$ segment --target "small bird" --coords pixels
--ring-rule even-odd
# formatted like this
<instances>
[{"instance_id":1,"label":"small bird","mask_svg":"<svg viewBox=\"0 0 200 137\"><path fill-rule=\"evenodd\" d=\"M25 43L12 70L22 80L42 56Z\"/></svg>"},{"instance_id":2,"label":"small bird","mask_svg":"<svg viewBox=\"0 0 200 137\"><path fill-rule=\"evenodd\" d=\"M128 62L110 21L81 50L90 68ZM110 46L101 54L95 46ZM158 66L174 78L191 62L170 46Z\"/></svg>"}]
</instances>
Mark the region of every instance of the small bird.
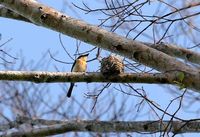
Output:
<instances>
[{"instance_id":1,"label":"small bird","mask_svg":"<svg viewBox=\"0 0 200 137\"><path fill-rule=\"evenodd\" d=\"M75 61L72 66L71 71L72 72L85 72L87 68L87 58L89 54L83 54L85 55L80 55ZM68 91L67 96L68 97L70 98L72 93L73 88L75 83L70 83L70 87Z\"/></svg>"}]
</instances>

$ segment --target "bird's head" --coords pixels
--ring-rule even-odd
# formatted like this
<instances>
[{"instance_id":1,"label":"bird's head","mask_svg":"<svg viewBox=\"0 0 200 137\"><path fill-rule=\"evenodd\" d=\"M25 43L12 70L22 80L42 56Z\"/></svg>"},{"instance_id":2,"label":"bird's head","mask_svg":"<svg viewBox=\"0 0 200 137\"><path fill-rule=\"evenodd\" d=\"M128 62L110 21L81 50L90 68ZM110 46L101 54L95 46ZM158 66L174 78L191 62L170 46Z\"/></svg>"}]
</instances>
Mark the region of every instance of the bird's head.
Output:
<instances>
[{"instance_id":1,"label":"bird's head","mask_svg":"<svg viewBox=\"0 0 200 137\"><path fill-rule=\"evenodd\" d=\"M80 55L77 59L81 59L85 61L87 61L87 58L89 54L82 54L84 55Z\"/></svg>"}]
</instances>

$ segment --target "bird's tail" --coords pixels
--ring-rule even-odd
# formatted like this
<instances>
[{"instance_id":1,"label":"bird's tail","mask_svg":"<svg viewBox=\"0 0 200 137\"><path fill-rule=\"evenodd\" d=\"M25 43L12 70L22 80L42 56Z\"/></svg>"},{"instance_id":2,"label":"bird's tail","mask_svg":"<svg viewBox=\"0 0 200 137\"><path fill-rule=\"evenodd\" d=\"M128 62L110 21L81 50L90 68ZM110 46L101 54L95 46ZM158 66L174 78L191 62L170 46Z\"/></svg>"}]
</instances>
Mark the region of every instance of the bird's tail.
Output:
<instances>
[{"instance_id":1,"label":"bird's tail","mask_svg":"<svg viewBox=\"0 0 200 137\"><path fill-rule=\"evenodd\" d=\"M72 83L71 82L70 87L68 91L67 96L69 99L71 96L74 85L74 83Z\"/></svg>"}]
</instances>

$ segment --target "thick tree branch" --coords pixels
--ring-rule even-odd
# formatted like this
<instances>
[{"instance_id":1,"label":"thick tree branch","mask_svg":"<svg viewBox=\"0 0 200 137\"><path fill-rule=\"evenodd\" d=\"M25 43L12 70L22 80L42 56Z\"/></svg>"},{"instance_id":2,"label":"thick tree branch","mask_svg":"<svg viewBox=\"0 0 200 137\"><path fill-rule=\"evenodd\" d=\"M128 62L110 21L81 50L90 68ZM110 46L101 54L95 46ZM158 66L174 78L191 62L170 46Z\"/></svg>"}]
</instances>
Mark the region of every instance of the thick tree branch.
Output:
<instances>
[{"instance_id":1,"label":"thick tree branch","mask_svg":"<svg viewBox=\"0 0 200 137\"><path fill-rule=\"evenodd\" d=\"M113 132L119 133L126 132L148 133L165 132L171 132L176 134L185 133L196 133L200 132L200 128L198 128L200 123L198 120L181 122L182 121L135 121L131 122L123 121L97 121L93 120L87 121L76 120L66 121L54 121L50 120L50 121L42 119L33 119L25 118L26 120L19 121L19 120L12 122L19 126L23 124L29 124L33 126L33 128L29 131L17 131L6 135L2 135L5 137L9 137L34 136L44 136L55 135L64 133L69 132L96 132L100 133ZM167 129L165 128L169 125L171 126Z\"/></svg>"},{"instance_id":2,"label":"thick tree branch","mask_svg":"<svg viewBox=\"0 0 200 137\"><path fill-rule=\"evenodd\" d=\"M119 54L130 59L135 60L143 64L158 70L158 71L165 72L171 71L172 74L172 75L176 75L172 73L173 72L180 73L176 71L180 71L184 73L184 78L182 82L186 86L200 91L200 75L198 70L187 65L164 53L154 49L147 46L141 42L131 40L113 33L107 31L98 27L91 25L79 20L74 19L62 13L57 11L54 9L41 4L33 0L14 0L10 1L0 0L0 4L1 4L18 13L36 24L46 27L86 42L90 44L95 45L99 47Z\"/></svg>"},{"instance_id":3,"label":"thick tree branch","mask_svg":"<svg viewBox=\"0 0 200 137\"><path fill-rule=\"evenodd\" d=\"M103 82L122 83L146 83L153 84L151 83L158 84L175 84L174 81L180 81L178 80L178 76L172 75L169 73L162 73L164 74L158 73L151 74L149 73L124 73L119 75L107 77L104 77L101 73L93 72L81 73L61 72L53 72L35 71L31 71L33 72L27 71L0 71L0 80L19 81L28 81L38 83L44 83L63 82Z\"/></svg>"},{"instance_id":4,"label":"thick tree branch","mask_svg":"<svg viewBox=\"0 0 200 137\"><path fill-rule=\"evenodd\" d=\"M200 65L200 54L191 50L186 49L172 44L166 43L162 43L162 42L158 44L144 43L144 44L149 46L160 51L162 51L162 52L171 56L177 57L185 60L192 63L195 63Z\"/></svg>"},{"instance_id":5,"label":"thick tree branch","mask_svg":"<svg viewBox=\"0 0 200 137\"><path fill-rule=\"evenodd\" d=\"M30 22L30 20L28 20L28 19L24 17L19 14L16 14L18 13L11 11L13 10L10 10L5 7L1 5L0 6L0 16L3 17L17 20L21 21Z\"/></svg>"},{"instance_id":6,"label":"thick tree branch","mask_svg":"<svg viewBox=\"0 0 200 137\"><path fill-rule=\"evenodd\" d=\"M178 46L167 43L160 43L156 44L148 43L142 43L144 44L151 47L152 48L156 49L163 52L163 53L167 54L171 56L177 57L193 63L200 64L200 54L196 52L183 48L179 47ZM7 7L0 6L0 16L3 17L7 18L14 19L27 22L32 23L31 21L26 18L6 8Z\"/></svg>"}]
</instances>

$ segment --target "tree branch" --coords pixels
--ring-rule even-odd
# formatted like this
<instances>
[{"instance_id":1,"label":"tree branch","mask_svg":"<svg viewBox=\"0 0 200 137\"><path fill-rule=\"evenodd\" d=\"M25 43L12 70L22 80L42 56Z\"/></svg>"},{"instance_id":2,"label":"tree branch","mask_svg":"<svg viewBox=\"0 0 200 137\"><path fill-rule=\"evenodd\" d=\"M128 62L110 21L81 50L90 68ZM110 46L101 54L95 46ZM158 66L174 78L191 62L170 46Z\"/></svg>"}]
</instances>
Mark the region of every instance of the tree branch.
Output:
<instances>
[{"instance_id":1,"label":"tree branch","mask_svg":"<svg viewBox=\"0 0 200 137\"><path fill-rule=\"evenodd\" d=\"M178 46L167 43L160 43L156 44L148 43L143 43L143 44L162 52L171 56L177 57L191 62L193 63L200 64L200 54L196 52L183 48L179 47ZM6 7L0 6L0 16L3 17L18 20L27 22L32 23L31 21L26 18L16 13L11 10L7 9Z\"/></svg>"},{"instance_id":2,"label":"tree branch","mask_svg":"<svg viewBox=\"0 0 200 137\"><path fill-rule=\"evenodd\" d=\"M33 72L27 71L0 71L0 80L19 81L28 81L38 83L44 83L63 82L103 82L122 83L146 83L153 84L151 83L162 84L175 84L174 81L178 81L178 77L174 75L173 76L169 73L151 73L153 74L147 73L123 73L119 75L107 77L104 77L101 73L95 72L80 73L64 72L53 72L35 71L31 71Z\"/></svg>"},{"instance_id":3,"label":"tree branch","mask_svg":"<svg viewBox=\"0 0 200 137\"><path fill-rule=\"evenodd\" d=\"M195 63L200 65L200 54L191 50L186 49L181 47L179 47L175 45L167 43L162 43L162 42L158 44L144 43L144 44L149 46L160 51L164 52L164 53L169 55L172 56L180 58L190 62Z\"/></svg>"},{"instance_id":4,"label":"tree branch","mask_svg":"<svg viewBox=\"0 0 200 137\"><path fill-rule=\"evenodd\" d=\"M130 132L148 133L167 132L171 132L176 134L185 133L196 133L200 132L200 129L196 127L198 127L200 123L200 121L198 120L178 121L128 121L130 122L124 121L104 121L88 120L90 121L82 120L58 121L60 120L54 121L50 120L38 119L24 118L28 120L19 121L13 122L15 123L19 123L18 126L22 125L23 124L30 124L34 127L29 131L19 131L11 132L10 134L2 135L5 137L9 137L13 136L17 137L26 136L47 136L60 134L68 132L93 132L104 133L113 132L117 133ZM166 128L169 124L170 122L170 126L167 130Z\"/></svg>"},{"instance_id":5,"label":"tree branch","mask_svg":"<svg viewBox=\"0 0 200 137\"><path fill-rule=\"evenodd\" d=\"M0 6L0 16L3 17L17 20L22 21L29 22L31 21L26 18L22 16L17 13L12 11L13 10L10 10L5 7L1 5Z\"/></svg>"}]
</instances>

